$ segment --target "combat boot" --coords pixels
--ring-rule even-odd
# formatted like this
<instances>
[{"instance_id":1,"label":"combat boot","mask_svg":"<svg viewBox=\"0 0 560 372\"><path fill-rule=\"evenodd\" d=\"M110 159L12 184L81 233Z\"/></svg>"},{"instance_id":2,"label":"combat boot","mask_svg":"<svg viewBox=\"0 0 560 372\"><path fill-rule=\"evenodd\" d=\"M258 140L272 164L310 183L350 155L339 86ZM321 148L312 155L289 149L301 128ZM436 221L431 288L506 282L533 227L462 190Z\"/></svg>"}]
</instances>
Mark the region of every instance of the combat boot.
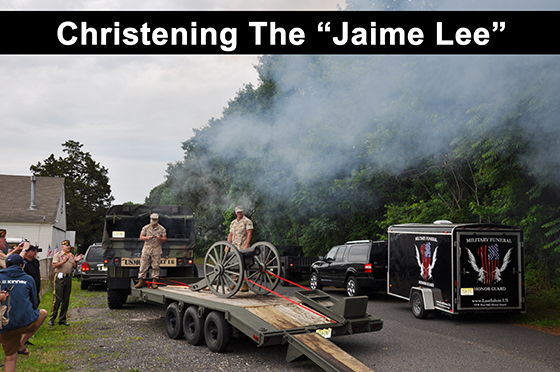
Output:
<instances>
[{"instance_id":1,"label":"combat boot","mask_svg":"<svg viewBox=\"0 0 560 372\"><path fill-rule=\"evenodd\" d=\"M151 288L154 289L158 289L158 285L155 283L155 280L157 280L160 278L152 278L152 282L153 280L154 282L151 283Z\"/></svg>"},{"instance_id":2,"label":"combat boot","mask_svg":"<svg viewBox=\"0 0 560 372\"><path fill-rule=\"evenodd\" d=\"M142 288L144 284L144 279L140 278L138 282L135 286L135 288Z\"/></svg>"},{"instance_id":3,"label":"combat boot","mask_svg":"<svg viewBox=\"0 0 560 372\"><path fill-rule=\"evenodd\" d=\"M244 281L242 286L240 290L240 292L248 292L248 286L246 282Z\"/></svg>"}]
</instances>

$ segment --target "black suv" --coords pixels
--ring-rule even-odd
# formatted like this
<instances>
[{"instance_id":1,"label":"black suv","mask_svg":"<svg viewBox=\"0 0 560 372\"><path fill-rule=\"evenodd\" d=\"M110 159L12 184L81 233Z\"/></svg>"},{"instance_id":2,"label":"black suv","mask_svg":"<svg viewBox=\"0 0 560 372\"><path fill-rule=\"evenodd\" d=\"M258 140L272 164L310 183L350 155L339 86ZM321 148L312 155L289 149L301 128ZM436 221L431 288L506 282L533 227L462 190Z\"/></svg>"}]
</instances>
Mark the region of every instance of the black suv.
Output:
<instances>
[{"instance_id":1,"label":"black suv","mask_svg":"<svg viewBox=\"0 0 560 372\"><path fill-rule=\"evenodd\" d=\"M315 289L321 289L325 286L344 287L350 297L362 294L366 291L373 291L386 289L387 277L387 264L388 254L387 241L376 241L362 240L360 241L350 241L342 245L336 246L331 249L324 258L311 264L310 288Z\"/></svg>"},{"instance_id":2,"label":"black suv","mask_svg":"<svg viewBox=\"0 0 560 372\"><path fill-rule=\"evenodd\" d=\"M104 263L102 244L92 244L87 250L81 262L78 267L78 271L81 282L81 289L88 289L90 284L97 283L107 283L107 267Z\"/></svg>"}]
</instances>

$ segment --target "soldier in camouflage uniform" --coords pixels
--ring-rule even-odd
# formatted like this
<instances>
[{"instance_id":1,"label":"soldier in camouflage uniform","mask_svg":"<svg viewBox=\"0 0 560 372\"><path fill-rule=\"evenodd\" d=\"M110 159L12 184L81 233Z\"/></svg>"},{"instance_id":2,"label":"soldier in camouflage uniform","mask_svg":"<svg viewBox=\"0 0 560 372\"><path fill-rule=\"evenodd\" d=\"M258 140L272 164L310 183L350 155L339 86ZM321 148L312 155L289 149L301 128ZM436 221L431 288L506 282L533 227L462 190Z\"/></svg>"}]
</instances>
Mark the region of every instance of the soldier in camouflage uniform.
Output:
<instances>
[{"instance_id":1,"label":"soldier in camouflage uniform","mask_svg":"<svg viewBox=\"0 0 560 372\"><path fill-rule=\"evenodd\" d=\"M253 230L253 224L251 220L244 215L243 206L236 206L235 210L237 218L231 222L229 235L227 241L235 245L239 250L243 250L249 248ZM240 291L243 292L248 292L248 287L244 280L242 287Z\"/></svg>"},{"instance_id":2,"label":"soldier in camouflage uniform","mask_svg":"<svg viewBox=\"0 0 560 372\"><path fill-rule=\"evenodd\" d=\"M159 215L153 212L150 216L151 223L142 228L140 240L144 241L142 252L138 277L140 281L134 286L137 288L141 288L144 284L144 280L146 276L148 269L151 263L152 269L152 280L156 280L159 279L159 268L162 251L162 243L167 240L166 233L166 229L158 223L159 219ZM157 289L158 287L156 283L152 283L152 288Z\"/></svg>"},{"instance_id":3,"label":"soldier in camouflage uniform","mask_svg":"<svg viewBox=\"0 0 560 372\"><path fill-rule=\"evenodd\" d=\"M252 221L243 214L243 207L237 206L235 210L237 217L234 221L231 222L230 228L230 232L228 236L228 242L232 243L240 250L249 248L250 242L252 235L253 225Z\"/></svg>"}]
</instances>

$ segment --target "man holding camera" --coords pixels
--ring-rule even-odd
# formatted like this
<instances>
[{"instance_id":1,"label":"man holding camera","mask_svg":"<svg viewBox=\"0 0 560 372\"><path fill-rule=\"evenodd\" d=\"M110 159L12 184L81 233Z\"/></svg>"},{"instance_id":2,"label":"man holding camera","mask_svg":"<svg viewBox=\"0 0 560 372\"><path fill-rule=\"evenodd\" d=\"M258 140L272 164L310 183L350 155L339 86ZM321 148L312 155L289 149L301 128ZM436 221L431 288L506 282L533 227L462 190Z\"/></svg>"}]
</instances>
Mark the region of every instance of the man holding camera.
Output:
<instances>
[{"instance_id":1,"label":"man holding camera","mask_svg":"<svg viewBox=\"0 0 560 372\"><path fill-rule=\"evenodd\" d=\"M42 249L36 246L30 245L28 249L23 249L24 268L23 266L24 271L33 278L36 286L37 295L38 303L40 303L41 275L40 272L40 264L36 257L37 257L38 253L42 251Z\"/></svg>"}]
</instances>

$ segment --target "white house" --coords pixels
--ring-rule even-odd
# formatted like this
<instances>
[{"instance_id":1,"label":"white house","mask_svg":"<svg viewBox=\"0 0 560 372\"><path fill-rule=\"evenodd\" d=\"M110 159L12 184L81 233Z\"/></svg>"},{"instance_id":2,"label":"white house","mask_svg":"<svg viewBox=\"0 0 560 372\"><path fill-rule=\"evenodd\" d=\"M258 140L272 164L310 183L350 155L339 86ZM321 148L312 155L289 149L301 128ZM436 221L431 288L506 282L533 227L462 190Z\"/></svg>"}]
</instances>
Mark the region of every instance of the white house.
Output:
<instances>
[{"instance_id":1,"label":"white house","mask_svg":"<svg viewBox=\"0 0 560 372\"><path fill-rule=\"evenodd\" d=\"M42 250L38 258L46 258L49 252L60 250L61 242L67 238L74 246L75 232L66 230L65 178L30 176L0 175L0 227L7 230L7 238L21 238L26 239L33 245L39 246Z\"/></svg>"}]
</instances>

